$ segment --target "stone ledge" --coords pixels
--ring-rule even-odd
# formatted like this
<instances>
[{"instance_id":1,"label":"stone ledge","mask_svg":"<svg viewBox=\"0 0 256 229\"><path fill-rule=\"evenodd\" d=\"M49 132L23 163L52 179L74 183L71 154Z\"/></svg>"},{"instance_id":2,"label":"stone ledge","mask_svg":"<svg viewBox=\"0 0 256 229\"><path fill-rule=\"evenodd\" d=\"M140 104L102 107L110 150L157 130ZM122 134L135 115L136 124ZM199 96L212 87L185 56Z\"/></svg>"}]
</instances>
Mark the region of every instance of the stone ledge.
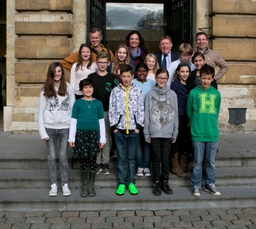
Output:
<instances>
[{"instance_id":1,"label":"stone ledge","mask_svg":"<svg viewBox=\"0 0 256 229\"><path fill-rule=\"evenodd\" d=\"M58 59L56 58L62 59L69 55L70 55L71 39L69 38L58 36L59 37L51 36L39 36L29 37L25 36L23 37L17 38L15 42L15 57L21 59Z\"/></svg>"},{"instance_id":2,"label":"stone ledge","mask_svg":"<svg viewBox=\"0 0 256 229\"><path fill-rule=\"evenodd\" d=\"M239 61L255 61L256 59L256 51L255 53L256 47L256 39L236 38L217 38L212 41L212 49L219 53L222 57L224 59L227 61L230 60L230 61L234 60Z\"/></svg>"},{"instance_id":3,"label":"stone ledge","mask_svg":"<svg viewBox=\"0 0 256 229\"><path fill-rule=\"evenodd\" d=\"M255 26L256 22L256 16L234 15L217 15L213 17L213 35L215 36L236 37L256 37L256 30L252 29Z\"/></svg>"},{"instance_id":4,"label":"stone ledge","mask_svg":"<svg viewBox=\"0 0 256 229\"><path fill-rule=\"evenodd\" d=\"M18 10L28 10L32 11L41 10L59 10L57 11L63 10L61 11L65 10L67 11L72 10L73 6L73 0L66 0L62 1L58 0L15 0L15 9Z\"/></svg>"},{"instance_id":5,"label":"stone ledge","mask_svg":"<svg viewBox=\"0 0 256 229\"><path fill-rule=\"evenodd\" d=\"M222 79L218 80L218 84L227 84L225 83L232 84L256 84L256 63L250 62L229 62L227 61L229 68L228 72L226 74ZM243 71L241 74L241 69L243 69Z\"/></svg>"},{"instance_id":6,"label":"stone ledge","mask_svg":"<svg viewBox=\"0 0 256 229\"><path fill-rule=\"evenodd\" d=\"M224 0L226 1L220 0L214 0L213 3L213 12L216 13L229 13L248 14L255 14L256 8L256 1L249 0L237 1L239 0L233 1L235 0Z\"/></svg>"}]
</instances>

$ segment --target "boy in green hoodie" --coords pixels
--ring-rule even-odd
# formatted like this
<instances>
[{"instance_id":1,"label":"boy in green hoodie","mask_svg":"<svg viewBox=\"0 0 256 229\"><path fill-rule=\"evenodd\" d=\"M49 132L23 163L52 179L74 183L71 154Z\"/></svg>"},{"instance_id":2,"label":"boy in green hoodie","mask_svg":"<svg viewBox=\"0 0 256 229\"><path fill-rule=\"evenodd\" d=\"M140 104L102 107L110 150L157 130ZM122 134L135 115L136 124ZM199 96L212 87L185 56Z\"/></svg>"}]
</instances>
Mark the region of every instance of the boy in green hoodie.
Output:
<instances>
[{"instance_id":1,"label":"boy in green hoodie","mask_svg":"<svg viewBox=\"0 0 256 229\"><path fill-rule=\"evenodd\" d=\"M187 109L187 114L189 118L190 122L192 139L194 150L193 172L191 178L192 183L194 188L193 191L193 196L200 197L200 192L202 176L202 161L205 156L205 191L217 196L222 194L216 190L215 183L215 167L214 163L215 157L218 147L218 139L219 135L218 124L218 118L220 109L221 97L220 92L210 85L213 80L215 73L214 68L211 66L206 64L201 67L200 71L200 75L201 85L199 85L191 91L188 98Z\"/></svg>"}]
</instances>

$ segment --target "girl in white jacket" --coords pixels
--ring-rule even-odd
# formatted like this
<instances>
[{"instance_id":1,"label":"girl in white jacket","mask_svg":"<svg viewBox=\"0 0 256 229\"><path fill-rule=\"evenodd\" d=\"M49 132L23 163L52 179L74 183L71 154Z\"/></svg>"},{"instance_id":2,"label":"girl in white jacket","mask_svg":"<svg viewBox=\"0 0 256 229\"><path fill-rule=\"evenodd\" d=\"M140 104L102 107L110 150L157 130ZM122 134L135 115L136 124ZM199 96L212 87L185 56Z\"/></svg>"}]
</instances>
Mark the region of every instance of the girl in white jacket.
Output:
<instances>
[{"instance_id":1,"label":"girl in white jacket","mask_svg":"<svg viewBox=\"0 0 256 229\"><path fill-rule=\"evenodd\" d=\"M64 197L71 195L68 185L68 171L67 148L67 143L69 132L69 128L71 116L71 111L75 98L73 89L70 84L66 82L64 75L64 69L60 62L54 62L48 67L47 78L40 94L38 114L38 125L41 138L46 141L48 154L48 167L51 185L51 189L48 196L57 196L57 177L56 158L56 154L58 155L60 164L61 185Z\"/></svg>"}]
</instances>

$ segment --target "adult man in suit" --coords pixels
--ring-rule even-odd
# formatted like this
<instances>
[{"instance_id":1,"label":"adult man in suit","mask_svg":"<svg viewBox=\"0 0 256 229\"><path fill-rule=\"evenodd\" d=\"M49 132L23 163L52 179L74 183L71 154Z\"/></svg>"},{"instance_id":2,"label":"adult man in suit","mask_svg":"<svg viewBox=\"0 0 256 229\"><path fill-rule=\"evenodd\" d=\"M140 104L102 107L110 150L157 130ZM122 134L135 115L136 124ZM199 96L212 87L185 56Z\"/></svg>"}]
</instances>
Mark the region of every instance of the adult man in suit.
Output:
<instances>
[{"instance_id":1,"label":"adult man in suit","mask_svg":"<svg viewBox=\"0 0 256 229\"><path fill-rule=\"evenodd\" d=\"M170 63L178 59L179 57L179 56L178 52L172 51L171 51L173 44L170 36L165 35L160 38L159 45L160 51L154 53L158 61L158 63L161 68L166 68L167 70L170 64Z\"/></svg>"}]
</instances>

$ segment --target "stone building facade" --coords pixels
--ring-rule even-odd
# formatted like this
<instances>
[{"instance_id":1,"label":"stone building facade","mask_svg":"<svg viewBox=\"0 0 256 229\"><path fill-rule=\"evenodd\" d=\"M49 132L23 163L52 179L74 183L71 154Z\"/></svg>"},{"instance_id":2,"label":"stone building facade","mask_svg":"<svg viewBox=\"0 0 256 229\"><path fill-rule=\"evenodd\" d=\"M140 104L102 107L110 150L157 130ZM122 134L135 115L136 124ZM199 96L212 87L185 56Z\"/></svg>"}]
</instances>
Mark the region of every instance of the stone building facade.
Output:
<instances>
[{"instance_id":1,"label":"stone building facade","mask_svg":"<svg viewBox=\"0 0 256 229\"><path fill-rule=\"evenodd\" d=\"M80 44L86 41L86 16L87 8L86 0L7 0L7 67L6 71L7 85L7 100L4 109L4 131L25 132L37 131L37 110L39 93L46 76L47 68L52 61L60 61L71 53L79 49ZM255 51L256 45L256 31L254 27L256 20L256 1L250 0L194 0L194 27L195 33L204 28L209 28L214 39L210 42L210 47L218 52L229 63L229 71L219 83L219 87L222 97L221 113L219 120L221 132L254 132L256 128L256 111L255 107L256 95L256 55ZM246 115L246 124L229 124L229 113L228 108L247 108Z\"/></svg>"}]
</instances>

